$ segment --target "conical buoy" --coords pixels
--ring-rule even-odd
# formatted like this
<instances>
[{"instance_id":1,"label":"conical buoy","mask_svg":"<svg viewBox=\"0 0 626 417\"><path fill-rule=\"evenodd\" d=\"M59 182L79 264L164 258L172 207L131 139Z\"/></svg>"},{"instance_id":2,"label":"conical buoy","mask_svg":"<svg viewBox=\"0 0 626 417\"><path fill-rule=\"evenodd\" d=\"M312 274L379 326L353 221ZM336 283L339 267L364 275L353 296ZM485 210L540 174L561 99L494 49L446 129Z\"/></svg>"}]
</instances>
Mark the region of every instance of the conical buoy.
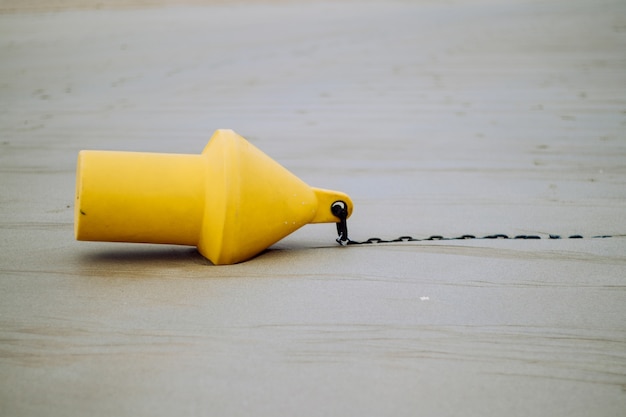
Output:
<instances>
[{"instance_id":1,"label":"conical buoy","mask_svg":"<svg viewBox=\"0 0 626 417\"><path fill-rule=\"evenodd\" d=\"M75 216L75 236L77 240L174 244L197 246L200 253L214 264L232 264L248 260L296 230L309 223L328 223L341 221L331 213L332 203L344 201L350 215L354 204L345 193L311 187L290 172L232 130L217 130L200 155L83 150L79 152L77 164Z\"/></svg>"}]
</instances>

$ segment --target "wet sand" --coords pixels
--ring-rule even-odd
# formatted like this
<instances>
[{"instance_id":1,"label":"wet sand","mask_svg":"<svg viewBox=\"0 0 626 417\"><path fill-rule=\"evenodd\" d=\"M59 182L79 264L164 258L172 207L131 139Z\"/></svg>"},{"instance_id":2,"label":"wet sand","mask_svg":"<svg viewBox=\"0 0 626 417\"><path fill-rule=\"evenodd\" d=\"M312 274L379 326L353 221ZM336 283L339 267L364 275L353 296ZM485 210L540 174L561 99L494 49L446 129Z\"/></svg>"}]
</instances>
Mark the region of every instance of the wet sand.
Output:
<instances>
[{"instance_id":1,"label":"wet sand","mask_svg":"<svg viewBox=\"0 0 626 417\"><path fill-rule=\"evenodd\" d=\"M283 2L193 3L139 2L90 10L60 1L17 10L7 1L0 9L0 128L0 414L8 416L260 415L619 416L626 410L626 198L626 8L621 1L472 1L448 2ZM74 169L77 152L86 148L199 154L213 130L231 127L311 185L350 193L357 207L348 224L352 238L476 234L584 235L586 239L472 240L337 247L334 225L308 225L248 263L214 267L190 247L77 242L73 238Z\"/></svg>"}]
</instances>

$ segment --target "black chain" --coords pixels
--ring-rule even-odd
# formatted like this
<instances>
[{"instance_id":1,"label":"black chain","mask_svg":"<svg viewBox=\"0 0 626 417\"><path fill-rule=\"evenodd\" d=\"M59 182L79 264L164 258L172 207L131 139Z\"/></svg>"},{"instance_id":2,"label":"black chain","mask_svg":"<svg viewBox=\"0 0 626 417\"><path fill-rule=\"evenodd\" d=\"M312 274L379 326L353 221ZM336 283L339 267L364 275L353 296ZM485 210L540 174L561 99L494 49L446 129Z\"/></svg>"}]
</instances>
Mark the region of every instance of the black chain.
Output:
<instances>
[{"instance_id":1,"label":"black chain","mask_svg":"<svg viewBox=\"0 0 626 417\"><path fill-rule=\"evenodd\" d=\"M337 242L342 245L355 244L359 242L351 241L348 237L347 222L347 218L348 214L347 205L344 201L335 201L331 206L331 211L333 215L339 218L340 222L336 223L337 230L338 234Z\"/></svg>"},{"instance_id":2,"label":"black chain","mask_svg":"<svg viewBox=\"0 0 626 417\"><path fill-rule=\"evenodd\" d=\"M331 206L331 212L341 220L337 224L338 237L336 241L343 246L350 245L358 245L388 243L407 242L430 241L467 240L472 239L543 239L538 235L516 235L510 236L506 234L495 234L480 236L466 234L456 237L446 237L439 235L433 235L426 238L416 238L408 235L399 237L395 239L382 239L377 237L373 237L363 241L355 241L348 238L347 219L348 212L346 203L342 201L336 201ZM584 236L577 234L563 237L555 234L549 234L548 239L583 239ZM590 238L610 238L615 235L597 235Z\"/></svg>"}]
</instances>

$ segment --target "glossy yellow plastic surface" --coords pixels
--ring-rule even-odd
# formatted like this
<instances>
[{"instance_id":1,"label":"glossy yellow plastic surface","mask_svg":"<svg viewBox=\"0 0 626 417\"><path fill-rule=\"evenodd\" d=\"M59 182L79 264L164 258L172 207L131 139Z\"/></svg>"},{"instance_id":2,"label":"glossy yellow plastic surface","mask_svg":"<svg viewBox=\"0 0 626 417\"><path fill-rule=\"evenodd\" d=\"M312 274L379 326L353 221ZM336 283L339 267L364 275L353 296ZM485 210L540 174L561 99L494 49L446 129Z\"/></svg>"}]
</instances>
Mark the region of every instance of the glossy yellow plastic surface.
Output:
<instances>
[{"instance_id":1,"label":"glossy yellow plastic surface","mask_svg":"<svg viewBox=\"0 0 626 417\"><path fill-rule=\"evenodd\" d=\"M331 205L336 201L345 201L350 216L353 208L351 199L344 193L311 187L231 130L217 130L200 155L102 151L80 151L77 163L75 214L75 235L77 240L158 243L197 246L200 253L215 264L232 264L248 260L281 239L308 223L327 223L340 221L331 212Z\"/></svg>"}]
</instances>

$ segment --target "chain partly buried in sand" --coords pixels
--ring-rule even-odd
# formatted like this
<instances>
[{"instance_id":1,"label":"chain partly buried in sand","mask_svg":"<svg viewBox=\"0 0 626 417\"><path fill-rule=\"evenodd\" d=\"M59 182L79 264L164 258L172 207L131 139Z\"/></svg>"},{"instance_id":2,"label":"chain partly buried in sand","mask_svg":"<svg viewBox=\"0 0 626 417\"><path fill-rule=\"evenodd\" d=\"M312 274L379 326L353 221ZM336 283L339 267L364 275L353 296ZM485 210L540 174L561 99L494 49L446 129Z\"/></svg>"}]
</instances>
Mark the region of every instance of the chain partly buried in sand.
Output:
<instances>
[{"instance_id":1,"label":"chain partly buried in sand","mask_svg":"<svg viewBox=\"0 0 626 417\"><path fill-rule=\"evenodd\" d=\"M478 239L543 239L538 235L516 235L510 236L506 234L494 234L483 236L479 236L468 234L461 235L457 237L446 237L439 235L433 235L426 238L417 238L407 235L399 237L395 239L382 239L375 236L363 241L355 241L348 238L347 221L348 212L346 203L343 201L336 201L331 206L331 210L333 214L340 219L340 222L336 223L337 227L338 237L336 240L341 246L352 245L359 245L389 243L429 241L463 240ZM551 234L546 239L582 239L586 237L576 234L563 237L561 235ZM616 235L598 235L589 237L597 239L614 237Z\"/></svg>"}]
</instances>

